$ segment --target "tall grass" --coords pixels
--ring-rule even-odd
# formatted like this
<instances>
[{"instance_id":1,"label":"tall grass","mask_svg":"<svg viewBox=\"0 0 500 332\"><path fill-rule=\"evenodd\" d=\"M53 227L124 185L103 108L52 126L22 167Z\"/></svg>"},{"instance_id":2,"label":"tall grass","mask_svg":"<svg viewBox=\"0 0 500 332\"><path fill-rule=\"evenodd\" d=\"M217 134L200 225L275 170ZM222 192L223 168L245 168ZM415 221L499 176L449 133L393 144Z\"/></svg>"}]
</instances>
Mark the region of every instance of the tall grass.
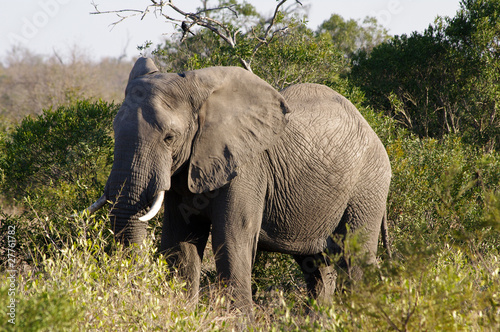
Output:
<instances>
[{"instance_id":1,"label":"tall grass","mask_svg":"<svg viewBox=\"0 0 500 332\"><path fill-rule=\"evenodd\" d=\"M5 324L1 329L23 331L86 331L90 330L115 331L135 330L204 331L230 330L239 326L241 318L228 307L228 301L220 296L213 284L203 282L200 302L197 306L184 297L184 285L169 270L163 257L157 254L156 229L150 228L148 239L140 246L126 249L114 243L109 232L107 217L102 215L95 218L78 218L72 221L79 231L70 237L57 231L46 235L50 243L57 243L57 239L66 238L67 242L55 245L37 247L34 243L30 251L18 253L32 255L32 264L18 266L16 326ZM357 330L384 331L393 329L401 331L432 330L496 330L499 326L500 287L499 280L500 263L497 255L485 253L479 261L460 248L445 245L442 249L430 255L383 263L381 269L369 271L363 281L337 294L331 305L319 305L307 299L301 289L262 279L254 281L275 288L271 292L267 289L259 290L255 296L258 300L252 329L261 331L278 330ZM0 316L5 317L8 302L6 272L0 275ZM272 269L286 275L290 266L278 259ZM5 222L22 223L21 218ZM312 307L312 313L308 313L308 307Z\"/></svg>"}]
</instances>

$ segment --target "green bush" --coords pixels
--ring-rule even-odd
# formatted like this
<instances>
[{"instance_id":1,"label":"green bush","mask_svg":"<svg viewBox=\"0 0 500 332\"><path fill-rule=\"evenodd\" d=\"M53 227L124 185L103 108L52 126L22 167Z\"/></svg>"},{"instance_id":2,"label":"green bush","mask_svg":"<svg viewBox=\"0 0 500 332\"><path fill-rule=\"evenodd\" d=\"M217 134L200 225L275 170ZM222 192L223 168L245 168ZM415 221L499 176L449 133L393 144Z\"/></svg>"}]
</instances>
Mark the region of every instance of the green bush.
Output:
<instances>
[{"instance_id":1,"label":"green bush","mask_svg":"<svg viewBox=\"0 0 500 332\"><path fill-rule=\"evenodd\" d=\"M487 246L493 249L500 245L496 231L498 225L489 219L491 196L500 189L500 156L495 153L484 154L481 150L464 144L458 137L446 136L441 140L416 138L411 136L398 138L386 146L391 159L393 174L388 208L389 216L393 226L393 236L399 238L396 242L402 245L411 245L408 249L414 251L419 247L414 244L419 243L426 248L446 244Z\"/></svg>"},{"instance_id":2,"label":"green bush","mask_svg":"<svg viewBox=\"0 0 500 332\"><path fill-rule=\"evenodd\" d=\"M423 259L398 261L386 264L378 271L371 271L371 275L362 282L356 285L352 291L341 294L336 300L338 312L337 320L348 326L347 330L380 331L394 330L399 331L496 331L500 326L500 297L498 291L500 284L498 276L500 269L498 256L489 254L484 257L489 262L479 262L471 263L471 257L462 250L444 244L440 251Z\"/></svg>"},{"instance_id":3,"label":"green bush","mask_svg":"<svg viewBox=\"0 0 500 332\"><path fill-rule=\"evenodd\" d=\"M82 317L82 309L81 304L76 301L66 289L37 289L29 294L18 293L13 297L8 295L9 290L6 288L0 288L0 315L13 321L10 323L4 321L2 331L69 331L73 330L74 326ZM8 305L11 298L15 298L16 302L15 318L10 318L7 314ZM7 284L2 276L0 282L2 285Z\"/></svg>"},{"instance_id":4,"label":"green bush","mask_svg":"<svg viewBox=\"0 0 500 332\"><path fill-rule=\"evenodd\" d=\"M10 215L0 209L0 231L5 235L9 226L16 226L18 261L33 264L50 248L60 248L77 234L79 226L67 217L76 209L83 209L101 195L112 164L113 156L112 121L118 109L117 105L102 102L78 101L71 105L47 110L40 116L34 118L29 116L10 132L3 133L0 142L1 155L0 160L0 184L4 197L3 205L15 201L18 206L18 213ZM6 258L5 252L7 237L1 236L0 262L4 262Z\"/></svg>"},{"instance_id":5,"label":"green bush","mask_svg":"<svg viewBox=\"0 0 500 332\"><path fill-rule=\"evenodd\" d=\"M69 106L46 110L40 116L34 117L28 116L11 132L4 135L0 147L3 153L0 166L2 173L1 187L5 196L18 199L35 196L58 211L79 202L78 206L82 206L90 201L89 197L95 196L95 191L102 190L111 166L113 157L112 120L120 106L103 102L77 101Z\"/></svg>"}]
</instances>

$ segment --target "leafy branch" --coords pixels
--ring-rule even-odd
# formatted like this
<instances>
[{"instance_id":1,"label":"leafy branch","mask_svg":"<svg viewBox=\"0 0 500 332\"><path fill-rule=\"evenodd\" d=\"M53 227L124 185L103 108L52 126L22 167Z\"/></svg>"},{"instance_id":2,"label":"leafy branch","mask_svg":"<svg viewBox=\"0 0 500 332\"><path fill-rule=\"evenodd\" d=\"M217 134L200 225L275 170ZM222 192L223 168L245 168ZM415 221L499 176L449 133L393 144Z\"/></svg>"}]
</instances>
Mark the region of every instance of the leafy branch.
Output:
<instances>
[{"instance_id":1,"label":"leafy branch","mask_svg":"<svg viewBox=\"0 0 500 332\"><path fill-rule=\"evenodd\" d=\"M239 13L235 10L235 4L210 8L206 8L206 1L204 1L204 8L195 12L188 12L175 5L172 0L150 0L151 4L147 5L145 9L124 9L105 11L101 11L96 3L91 2L96 10L90 14L114 14L120 19L110 25L114 26L129 18L139 16L142 21L147 14L153 14L157 17L161 16L168 21L174 23L182 29L181 43L185 41L190 34L195 34L191 31L194 26L198 26L209 30L220 38L234 50L238 47L237 35L240 33L240 29L235 29L229 24L213 18L209 17L208 13L213 12L226 10L231 12L237 18ZM252 51L248 60L239 55L238 59L244 68L252 72L251 65L252 60L259 49L263 46L268 45L272 42L279 36L284 34L288 29L288 27L276 28L280 15L282 6L289 0L281 0L276 6L273 16L268 22L268 26L264 31L263 35L259 36L253 28L252 33L253 37L257 42ZM182 19L176 18L169 14L169 10L182 16ZM295 0L296 4L303 5L299 0Z\"/></svg>"}]
</instances>

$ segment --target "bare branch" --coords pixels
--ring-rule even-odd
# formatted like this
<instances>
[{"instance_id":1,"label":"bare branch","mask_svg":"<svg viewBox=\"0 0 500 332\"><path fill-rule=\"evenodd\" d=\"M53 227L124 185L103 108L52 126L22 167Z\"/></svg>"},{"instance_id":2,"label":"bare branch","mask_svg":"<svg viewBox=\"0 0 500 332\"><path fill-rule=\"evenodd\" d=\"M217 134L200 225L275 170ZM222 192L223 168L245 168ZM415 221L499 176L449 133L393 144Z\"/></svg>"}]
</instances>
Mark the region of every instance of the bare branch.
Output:
<instances>
[{"instance_id":1,"label":"bare branch","mask_svg":"<svg viewBox=\"0 0 500 332\"><path fill-rule=\"evenodd\" d=\"M235 47L236 43L235 39L237 32L232 35L230 29L224 24L203 14L211 11L227 9L233 12L237 17L237 12L233 9L234 5L229 6L225 6L214 8L205 9L201 10L196 13L189 13L182 10L173 4L171 0L166 4L170 7L176 12L185 17L187 20L182 22L187 29L187 31L183 29L183 35L180 42L182 42L187 38L188 32L192 26L197 25L201 26L210 30L216 34L221 38L233 48ZM179 21L177 20L170 20L173 21ZM221 28L223 31L222 33ZM168 18L164 15L168 19Z\"/></svg>"},{"instance_id":2,"label":"bare branch","mask_svg":"<svg viewBox=\"0 0 500 332\"><path fill-rule=\"evenodd\" d=\"M162 16L168 21L173 22L181 28L182 32L181 42L184 42L190 34L195 34L190 30L195 26L199 26L208 29L218 36L232 48L236 48L237 44L236 38L240 30L234 31L226 24L208 16L207 13L214 11L229 10L237 17L238 12L234 9L235 5L223 6L212 8L206 8L206 2L204 8L194 13L185 11L173 4L173 0L151 0L151 4L147 5L145 9L141 10L135 9L125 9L105 11L100 11L96 2L91 1L96 11L89 13L93 15L100 14L114 14L118 16L119 20L111 24L113 27L125 20L132 17L140 16L141 21L147 15L152 13L156 16ZM271 20L263 35L259 37L253 32L254 38L258 41L253 50L250 59L246 60L240 57L239 60L246 70L251 71L251 62L259 48L272 42L277 36L281 35L287 31L287 27L272 31L276 23L280 9L287 0L281 0L277 5ZM182 19L177 19L165 13L165 7L168 7L178 14L184 17ZM297 4L302 5L299 0L294 0Z\"/></svg>"},{"instance_id":3,"label":"bare branch","mask_svg":"<svg viewBox=\"0 0 500 332\"><path fill-rule=\"evenodd\" d=\"M279 8L288 0L282 0L276 7L272 18L270 23L267 29L266 30L264 37L260 40L262 41L262 40L266 41L269 34L269 33L276 22L276 19L279 12Z\"/></svg>"},{"instance_id":4,"label":"bare branch","mask_svg":"<svg viewBox=\"0 0 500 332\"><path fill-rule=\"evenodd\" d=\"M260 42L254 47L250 61L252 60L257 52L263 45L267 45L273 41L274 37L280 34L284 33L288 30L288 26L281 29L277 30L272 33L270 39L269 36L271 30L276 23L277 17L280 11L280 7L288 0L283 0L278 3L275 9L273 16L265 32L263 37L258 37L254 35ZM295 2L301 5L303 4L298 0Z\"/></svg>"},{"instance_id":5,"label":"bare branch","mask_svg":"<svg viewBox=\"0 0 500 332\"><path fill-rule=\"evenodd\" d=\"M93 0L92 3L95 9L95 12L91 12L90 15L107 14L116 14L120 19L117 21L110 24L113 28L120 23L126 19L137 16L141 16L141 20L143 20L145 16L153 10L155 13L159 11L161 12L162 7L165 5L162 0L159 4L155 0L151 0L153 4L147 6L144 10L132 9L125 9L106 11L100 11L97 4ZM127 13L130 15L120 15L123 13Z\"/></svg>"},{"instance_id":6,"label":"bare branch","mask_svg":"<svg viewBox=\"0 0 500 332\"><path fill-rule=\"evenodd\" d=\"M205 12L216 11L226 9L230 10L237 18L238 16L238 15L237 11L232 8L236 6L234 5L229 5L231 6L227 6L212 8L208 8L200 11L196 14L207 13Z\"/></svg>"}]
</instances>

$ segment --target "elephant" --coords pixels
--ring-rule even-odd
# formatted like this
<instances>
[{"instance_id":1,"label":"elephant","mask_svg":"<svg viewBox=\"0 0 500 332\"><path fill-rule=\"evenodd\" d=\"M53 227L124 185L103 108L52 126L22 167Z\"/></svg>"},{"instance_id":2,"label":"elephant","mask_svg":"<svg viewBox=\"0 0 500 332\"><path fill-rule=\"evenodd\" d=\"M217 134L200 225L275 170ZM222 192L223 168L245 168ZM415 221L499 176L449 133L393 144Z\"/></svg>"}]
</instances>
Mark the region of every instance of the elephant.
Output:
<instances>
[{"instance_id":1,"label":"elephant","mask_svg":"<svg viewBox=\"0 0 500 332\"><path fill-rule=\"evenodd\" d=\"M327 86L308 83L293 85L279 92L254 74L240 67L213 67L179 73L161 73L150 58L142 57L137 60L130 73L124 101L113 122L115 142L113 165L101 198L88 209L92 213L108 202L112 204L110 215L113 231L118 240L128 245L143 241L148 223L164 205L161 249L170 264L187 284L187 295L196 301L198 297L202 259L210 233L218 278L229 290L234 307L246 312L252 308L251 274L257 250L291 254L303 271L309 296L325 302L332 298L336 285L336 274L332 260L324 253L341 255L342 246L338 239L357 233L362 240L360 250L369 264L375 263L380 233L388 251L386 205L392 175L388 156L380 139L352 103Z\"/></svg>"}]
</instances>

